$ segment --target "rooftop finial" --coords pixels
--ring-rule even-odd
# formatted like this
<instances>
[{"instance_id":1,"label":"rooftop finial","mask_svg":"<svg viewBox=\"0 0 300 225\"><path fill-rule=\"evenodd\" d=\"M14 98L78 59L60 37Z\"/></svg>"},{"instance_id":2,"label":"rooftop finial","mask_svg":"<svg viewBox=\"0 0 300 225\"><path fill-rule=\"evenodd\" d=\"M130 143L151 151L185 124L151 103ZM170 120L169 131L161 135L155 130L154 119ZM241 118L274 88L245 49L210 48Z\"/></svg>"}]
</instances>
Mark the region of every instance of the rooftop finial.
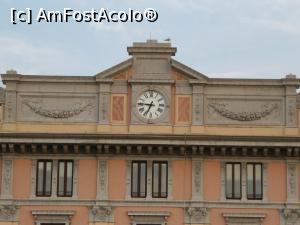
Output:
<instances>
[{"instance_id":1,"label":"rooftop finial","mask_svg":"<svg viewBox=\"0 0 300 225\"><path fill-rule=\"evenodd\" d=\"M288 79L296 79L296 75L295 75L291 73L287 74L285 78Z\"/></svg>"},{"instance_id":2,"label":"rooftop finial","mask_svg":"<svg viewBox=\"0 0 300 225\"><path fill-rule=\"evenodd\" d=\"M7 70L6 73L7 74L17 74L17 71L13 69L9 69L11 70Z\"/></svg>"}]
</instances>

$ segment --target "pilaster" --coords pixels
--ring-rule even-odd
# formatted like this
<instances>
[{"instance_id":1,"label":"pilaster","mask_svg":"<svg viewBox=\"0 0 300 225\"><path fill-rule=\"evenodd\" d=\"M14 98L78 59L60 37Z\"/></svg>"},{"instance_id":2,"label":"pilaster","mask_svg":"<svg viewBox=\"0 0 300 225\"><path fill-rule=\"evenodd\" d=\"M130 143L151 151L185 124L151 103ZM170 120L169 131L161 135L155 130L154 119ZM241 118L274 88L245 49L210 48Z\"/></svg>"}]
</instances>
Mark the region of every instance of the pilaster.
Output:
<instances>
[{"instance_id":1,"label":"pilaster","mask_svg":"<svg viewBox=\"0 0 300 225\"><path fill-rule=\"evenodd\" d=\"M2 176L2 180L1 197L3 199L11 199L12 197L12 193L13 175L13 160L8 158L3 158Z\"/></svg>"}]
</instances>

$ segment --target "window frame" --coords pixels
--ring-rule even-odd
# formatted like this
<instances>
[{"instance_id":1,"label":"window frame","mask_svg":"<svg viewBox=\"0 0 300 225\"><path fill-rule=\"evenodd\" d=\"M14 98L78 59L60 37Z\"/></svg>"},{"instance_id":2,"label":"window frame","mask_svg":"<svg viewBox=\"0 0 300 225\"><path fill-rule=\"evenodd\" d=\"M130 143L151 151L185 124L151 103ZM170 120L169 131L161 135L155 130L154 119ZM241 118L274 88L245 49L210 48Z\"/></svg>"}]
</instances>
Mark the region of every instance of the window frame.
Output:
<instances>
[{"instance_id":1,"label":"window frame","mask_svg":"<svg viewBox=\"0 0 300 225\"><path fill-rule=\"evenodd\" d=\"M45 159L39 159L38 161L37 159L36 174L36 184L35 195L38 197L51 197L52 195L52 188L53 170L53 160ZM50 162L51 164L50 185L50 193L48 194L46 194L46 175L47 169L46 171L47 163ZM43 163L43 173L42 180L43 178L42 190L42 194L40 194L38 193L39 179L39 163Z\"/></svg>"},{"instance_id":2,"label":"window frame","mask_svg":"<svg viewBox=\"0 0 300 225\"><path fill-rule=\"evenodd\" d=\"M248 200L263 200L263 192L264 194L263 187L263 180L264 182L263 173L263 164L258 162L247 162L246 165L246 195ZM253 197L249 197L248 192L248 165L253 165L253 171L252 169L253 177ZM257 165L261 166L260 167L261 179L261 196L259 197L257 197L256 188L256 175L255 170Z\"/></svg>"},{"instance_id":3,"label":"window frame","mask_svg":"<svg viewBox=\"0 0 300 225\"><path fill-rule=\"evenodd\" d=\"M225 165L225 197L226 199L237 200L241 200L242 198L242 166L241 162L226 162ZM235 187L234 183L235 173L234 165L239 165L240 175L239 183L240 191L240 195L239 197L235 197ZM232 167L232 171L231 175L232 181L231 187L232 185L232 197L228 197L227 192L227 176L228 178L227 169L227 165L231 165Z\"/></svg>"},{"instance_id":4,"label":"window frame","mask_svg":"<svg viewBox=\"0 0 300 225\"><path fill-rule=\"evenodd\" d=\"M57 197L71 197L73 196L74 182L74 160L58 160L57 171ZM71 190L71 194L68 194L66 188L67 190L67 166L70 161L72 164L72 175ZM64 183L63 194L60 194L59 186L60 182L59 178L60 170L60 163L63 162L64 162Z\"/></svg>"},{"instance_id":5,"label":"window frame","mask_svg":"<svg viewBox=\"0 0 300 225\"><path fill-rule=\"evenodd\" d=\"M143 160L133 160L131 163L131 197L134 198L146 198L147 194L147 175L148 177L147 171L148 169L147 165L147 161ZM133 164L136 163L138 164L138 175L137 179L138 187L137 195L134 195L133 192ZM141 164L144 163L145 163L145 191L144 195L141 195L140 188L141 180Z\"/></svg>"},{"instance_id":6,"label":"window frame","mask_svg":"<svg viewBox=\"0 0 300 225\"><path fill-rule=\"evenodd\" d=\"M168 198L168 181L169 171L168 161L153 161L152 164L152 198ZM161 180L162 182L161 173L161 166L162 164L166 164L166 195L164 196L162 195L161 188ZM159 170L158 187L158 194L156 197L154 194L154 165L157 164L159 165Z\"/></svg>"}]
</instances>

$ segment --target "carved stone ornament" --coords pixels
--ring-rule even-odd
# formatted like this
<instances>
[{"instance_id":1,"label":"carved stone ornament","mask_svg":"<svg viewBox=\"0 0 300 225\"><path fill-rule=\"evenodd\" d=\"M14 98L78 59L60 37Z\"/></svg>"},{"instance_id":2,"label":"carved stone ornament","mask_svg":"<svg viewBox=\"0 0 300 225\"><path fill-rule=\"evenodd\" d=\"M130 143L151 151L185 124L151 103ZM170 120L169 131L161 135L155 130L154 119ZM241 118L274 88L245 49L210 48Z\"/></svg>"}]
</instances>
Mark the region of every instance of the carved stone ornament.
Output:
<instances>
[{"instance_id":1,"label":"carved stone ornament","mask_svg":"<svg viewBox=\"0 0 300 225\"><path fill-rule=\"evenodd\" d=\"M289 187L289 191L291 195L292 196L296 196L296 173L297 165L295 164L291 164L289 165L288 166L288 177Z\"/></svg>"},{"instance_id":2,"label":"carved stone ornament","mask_svg":"<svg viewBox=\"0 0 300 225\"><path fill-rule=\"evenodd\" d=\"M9 198L11 194L12 178L12 160L4 160L4 179L2 184L3 186L2 193L3 197L7 197Z\"/></svg>"},{"instance_id":3,"label":"carved stone ornament","mask_svg":"<svg viewBox=\"0 0 300 225\"><path fill-rule=\"evenodd\" d=\"M0 218L3 219L10 219L14 217L16 213L17 209L17 206L15 205L0 205Z\"/></svg>"},{"instance_id":4,"label":"carved stone ornament","mask_svg":"<svg viewBox=\"0 0 300 225\"><path fill-rule=\"evenodd\" d=\"M29 99L23 99L22 103L27 106L35 113L41 116L46 117L57 119L65 119L73 117L80 114L85 111L89 111L91 109L95 106L92 102L89 101L85 103L81 102L76 103L71 109L44 109L40 101L33 101Z\"/></svg>"},{"instance_id":5,"label":"carved stone ornament","mask_svg":"<svg viewBox=\"0 0 300 225\"><path fill-rule=\"evenodd\" d=\"M208 212L207 208L201 207L188 207L190 208L186 208L186 214L189 216L190 222L195 223L200 223L205 222L205 220L207 216Z\"/></svg>"},{"instance_id":6,"label":"carved stone ornament","mask_svg":"<svg viewBox=\"0 0 300 225\"><path fill-rule=\"evenodd\" d=\"M223 213L223 215L225 222L226 225L236 225L245 224L262 225L264 220L265 219L267 215L266 214L256 213Z\"/></svg>"},{"instance_id":7,"label":"carved stone ornament","mask_svg":"<svg viewBox=\"0 0 300 225\"><path fill-rule=\"evenodd\" d=\"M300 223L300 209L285 209L283 212L283 214L286 220L286 225L299 225Z\"/></svg>"},{"instance_id":8,"label":"carved stone ornament","mask_svg":"<svg viewBox=\"0 0 300 225\"><path fill-rule=\"evenodd\" d=\"M277 103L269 104L263 104L261 108L263 109L261 111L253 112L244 112L246 111L238 112L234 112L229 110L228 108L229 108L228 104L214 102L209 104L208 105L208 106L215 110L218 113L224 117L225 117L229 119L240 121L252 121L259 120L269 115L276 109L279 107Z\"/></svg>"},{"instance_id":9,"label":"carved stone ornament","mask_svg":"<svg viewBox=\"0 0 300 225\"><path fill-rule=\"evenodd\" d=\"M201 166L199 163L195 165L195 173L194 182L195 188L195 192L198 192L196 193L200 192L201 188L201 176L200 172L201 170Z\"/></svg>"},{"instance_id":10,"label":"carved stone ornament","mask_svg":"<svg viewBox=\"0 0 300 225\"><path fill-rule=\"evenodd\" d=\"M93 216L94 220L101 221L105 221L110 219L112 215L112 207L108 206L92 206L91 208L91 212Z\"/></svg>"}]
</instances>

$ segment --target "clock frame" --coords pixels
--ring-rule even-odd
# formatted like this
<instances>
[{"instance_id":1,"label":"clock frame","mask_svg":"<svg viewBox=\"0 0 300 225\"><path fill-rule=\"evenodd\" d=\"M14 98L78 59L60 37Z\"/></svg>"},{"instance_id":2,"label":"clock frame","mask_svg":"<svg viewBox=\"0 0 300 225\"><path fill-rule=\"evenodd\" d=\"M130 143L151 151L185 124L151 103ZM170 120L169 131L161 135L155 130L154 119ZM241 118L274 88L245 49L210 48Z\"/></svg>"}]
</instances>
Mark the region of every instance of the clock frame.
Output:
<instances>
[{"instance_id":1,"label":"clock frame","mask_svg":"<svg viewBox=\"0 0 300 225\"><path fill-rule=\"evenodd\" d=\"M165 99L161 93L155 90L147 90L142 93L138 98L136 104L136 109L140 116L145 118L146 119L151 120L155 120L160 118L163 114L166 106Z\"/></svg>"},{"instance_id":2,"label":"clock frame","mask_svg":"<svg viewBox=\"0 0 300 225\"><path fill-rule=\"evenodd\" d=\"M142 85L136 84L132 86L132 110L131 123L134 124L170 124L170 94L171 90L169 85L152 85ZM142 115L141 114L138 110L137 104L139 100L139 99L144 93L152 91L154 92L152 93L159 93L159 95L163 97L164 103L164 107L163 112L159 114L160 115L155 118L148 118ZM151 100L150 103L146 103L151 105Z\"/></svg>"}]
</instances>

